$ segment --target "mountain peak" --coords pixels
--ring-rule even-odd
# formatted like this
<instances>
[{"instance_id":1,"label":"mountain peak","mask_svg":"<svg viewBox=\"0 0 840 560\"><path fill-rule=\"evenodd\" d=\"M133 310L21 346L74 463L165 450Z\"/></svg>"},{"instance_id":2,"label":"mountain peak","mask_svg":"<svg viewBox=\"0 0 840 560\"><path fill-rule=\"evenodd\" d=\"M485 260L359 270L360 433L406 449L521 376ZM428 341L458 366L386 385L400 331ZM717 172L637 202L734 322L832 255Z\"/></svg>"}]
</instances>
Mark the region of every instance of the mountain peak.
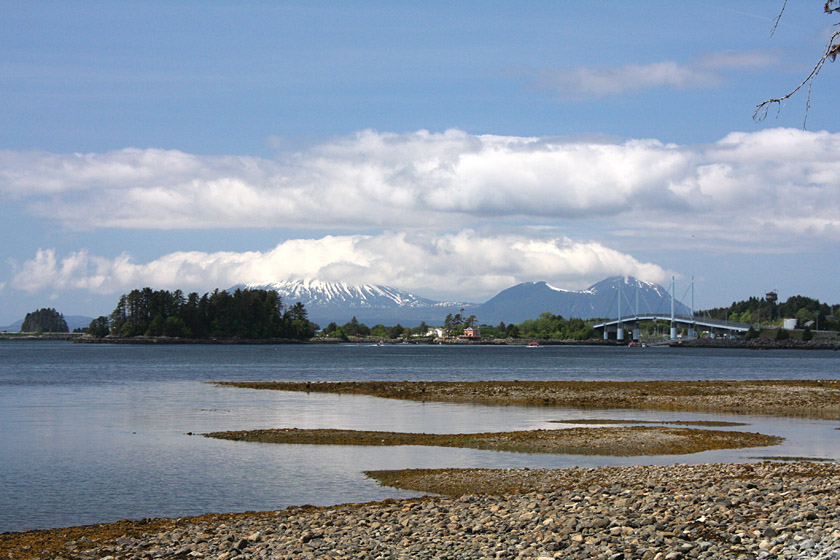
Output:
<instances>
[{"instance_id":1,"label":"mountain peak","mask_svg":"<svg viewBox=\"0 0 840 560\"><path fill-rule=\"evenodd\" d=\"M557 288L545 282L532 282L522 283L502 291L475 311L480 322L494 323L500 320L507 322L520 322L538 317L543 311L569 318L593 319L591 318L617 317L619 309L618 300L620 292L622 303L622 315L633 313L638 301L639 313L665 313L670 311L670 294L663 287L656 284L639 280L631 276L613 276L597 282L585 290L566 290ZM677 301L675 309L678 314L690 314L689 309Z\"/></svg>"},{"instance_id":2,"label":"mountain peak","mask_svg":"<svg viewBox=\"0 0 840 560\"><path fill-rule=\"evenodd\" d=\"M408 326L418 324L422 321L438 324L442 324L447 313L458 313L461 307L468 307L472 305L459 302L440 302L424 298L392 286L367 284L354 285L342 282L332 282L315 279L299 279L282 281L261 285L247 285L248 289L276 290L286 304L300 302L304 304L312 321L325 324L334 321L340 323L344 323L355 317L361 322L373 325L379 323L390 325L398 323Z\"/></svg>"},{"instance_id":3,"label":"mountain peak","mask_svg":"<svg viewBox=\"0 0 840 560\"><path fill-rule=\"evenodd\" d=\"M502 291L484 304L433 301L391 286L330 282L314 279L287 280L263 285L249 285L245 288L276 290L287 304L301 302L306 306L311 320L319 324L333 322L344 323L355 317L361 322L372 325L378 324L414 326L423 321L435 325L443 324L447 313L475 315L480 323L495 324L501 321L517 323L534 318L545 312L566 317L587 319L618 316L618 296L621 292L623 315L628 315L638 302L640 313L665 313L670 311L670 294L662 287L656 284L640 281L631 276L615 276L596 283L585 290L569 290L556 287L544 281L524 282ZM676 308L677 314L689 314L688 308L678 302Z\"/></svg>"}]
</instances>

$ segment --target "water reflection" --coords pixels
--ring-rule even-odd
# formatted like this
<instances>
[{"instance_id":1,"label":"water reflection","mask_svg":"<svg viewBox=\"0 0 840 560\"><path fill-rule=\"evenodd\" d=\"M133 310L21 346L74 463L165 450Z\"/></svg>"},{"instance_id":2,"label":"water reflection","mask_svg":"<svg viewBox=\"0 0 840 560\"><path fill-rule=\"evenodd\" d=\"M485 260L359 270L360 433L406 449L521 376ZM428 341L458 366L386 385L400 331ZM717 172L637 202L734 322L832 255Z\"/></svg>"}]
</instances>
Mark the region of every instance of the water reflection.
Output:
<instances>
[{"instance_id":1,"label":"water reflection","mask_svg":"<svg viewBox=\"0 0 840 560\"><path fill-rule=\"evenodd\" d=\"M14 346L0 345L0 475L0 531L84 524L130 518L190 515L211 512L279 509L291 505L354 502L414 495L376 485L361 474L369 469L459 467L549 467L746 461L774 455L840 459L838 423L798 419L646 411L590 411L555 408L496 407L401 401L361 396L292 393L220 387L204 382L215 379L522 379L623 378L631 370L636 378L746 378L795 377L805 371L816 377L836 377L836 354L698 354L664 351L628 354L588 349L467 349L263 347L257 348L177 347L165 348L28 344ZM708 452L685 456L626 458L541 455L411 446L389 448L258 444L214 440L186 434L212 431L285 427L454 433L563 428L551 421L591 418L662 420L712 420L749 422L749 426L730 428L786 437L784 445L769 448Z\"/></svg>"}]
</instances>

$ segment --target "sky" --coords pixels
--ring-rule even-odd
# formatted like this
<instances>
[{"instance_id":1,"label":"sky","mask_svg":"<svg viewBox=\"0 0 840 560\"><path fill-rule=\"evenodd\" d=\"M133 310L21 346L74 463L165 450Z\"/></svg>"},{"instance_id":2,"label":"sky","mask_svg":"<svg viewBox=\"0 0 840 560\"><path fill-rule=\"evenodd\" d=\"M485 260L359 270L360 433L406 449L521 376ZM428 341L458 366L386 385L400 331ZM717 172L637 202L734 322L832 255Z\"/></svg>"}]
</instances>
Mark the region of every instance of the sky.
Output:
<instances>
[{"instance_id":1,"label":"sky","mask_svg":"<svg viewBox=\"0 0 840 560\"><path fill-rule=\"evenodd\" d=\"M757 104L794 89L815 67L840 17L823 14L822 2L745 1L524 2L420 2L0 1L4 21L0 44L0 325L10 324L39 308L52 307L66 315L108 315L122 294L141 287L199 292L299 278L391 285L428 298L479 303L520 282L544 281L561 288L582 289L608 276L625 275L676 287L677 297L684 297L693 278L696 309L711 308L777 290L781 301L798 294L840 304L840 113L836 109L839 68L828 62L814 81L757 122L752 117Z\"/></svg>"}]
</instances>

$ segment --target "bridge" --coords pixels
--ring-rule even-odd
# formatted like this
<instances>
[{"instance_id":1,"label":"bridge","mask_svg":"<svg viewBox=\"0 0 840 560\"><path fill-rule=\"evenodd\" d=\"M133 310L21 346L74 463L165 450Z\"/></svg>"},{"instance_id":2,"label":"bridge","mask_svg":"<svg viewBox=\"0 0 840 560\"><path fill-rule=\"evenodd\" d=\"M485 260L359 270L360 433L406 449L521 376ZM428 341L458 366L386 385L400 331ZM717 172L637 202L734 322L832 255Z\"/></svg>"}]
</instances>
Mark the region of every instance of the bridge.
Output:
<instances>
[{"instance_id":1,"label":"bridge","mask_svg":"<svg viewBox=\"0 0 840 560\"><path fill-rule=\"evenodd\" d=\"M632 333L632 340L637 341L641 339L641 322L668 322L670 326L670 340L677 340L681 329L685 330L689 338L697 337L699 330L707 331L716 336L728 336L744 334L750 329L751 325L707 318L698 317L694 315L694 282L692 277L691 288L691 302L690 315L675 315L674 277L672 277L670 290L671 302L670 314L655 313L640 314L638 289L636 290L635 313L630 316L622 316L622 305L623 297L620 282L617 296L618 306L618 318L593 325L594 328L603 332L604 341L610 339L614 332L614 338L620 342L625 340L625 330L629 327Z\"/></svg>"},{"instance_id":2,"label":"bridge","mask_svg":"<svg viewBox=\"0 0 840 560\"><path fill-rule=\"evenodd\" d=\"M645 314L643 315L635 315L612 320L593 325L595 329L603 331L605 340L611 338L610 334L615 333L615 338L619 341L625 340L625 332L629 329L632 333L632 340L639 340L641 332L640 327L641 322L666 322L670 324L670 339L677 339L679 330L685 328L688 337L696 337L699 331L707 331L718 336L728 336L744 334L750 329L750 325L746 324L692 316L653 314Z\"/></svg>"}]
</instances>

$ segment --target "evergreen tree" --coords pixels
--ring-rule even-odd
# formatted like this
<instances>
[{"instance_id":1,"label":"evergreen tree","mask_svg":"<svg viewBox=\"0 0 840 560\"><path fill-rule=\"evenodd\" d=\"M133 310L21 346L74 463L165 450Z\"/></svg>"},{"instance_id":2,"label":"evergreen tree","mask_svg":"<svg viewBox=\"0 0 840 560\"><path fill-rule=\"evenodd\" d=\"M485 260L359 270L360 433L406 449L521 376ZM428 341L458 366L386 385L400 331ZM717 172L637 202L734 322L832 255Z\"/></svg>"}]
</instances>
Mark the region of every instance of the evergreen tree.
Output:
<instances>
[{"instance_id":1,"label":"evergreen tree","mask_svg":"<svg viewBox=\"0 0 840 560\"><path fill-rule=\"evenodd\" d=\"M87 330L87 334L98 338L102 338L108 335L110 331L109 322L108 318L104 316L101 316L92 320Z\"/></svg>"},{"instance_id":2,"label":"evergreen tree","mask_svg":"<svg viewBox=\"0 0 840 560\"><path fill-rule=\"evenodd\" d=\"M21 332L58 332L63 333L70 332L63 315L52 308L44 308L27 314L21 326Z\"/></svg>"},{"instance_id":3,"label":"evergreen tree","mask_svg":"<svg viewBox=\"0 0 840 560\"><path fill-rule=\"evenodd\" d=\"M387 334L388 338L392 338L392 339L401 337L404 334L405 328L398 324L391 327L387 329Z\"/></svg>"},{"instance_id":4,"label":"evergreen tree","mask_svg":"<svg viewBox=\"0 0 840 560\"><path fill-rule=\"evenodd\" d=\"M210 337L231 338L282 338L305 339L313 336L317 326L308 321L308 313L302 303L297 303L286 311L277 292L270 290L237 290L232 294L217 289L200 297L195 293L184 296L183 292L154 291L150 288L143 288L122 296L110 317L110 330L113 335L122 337L145 336L158 336L206 338Z\"/></svg>"}]
</instances>

